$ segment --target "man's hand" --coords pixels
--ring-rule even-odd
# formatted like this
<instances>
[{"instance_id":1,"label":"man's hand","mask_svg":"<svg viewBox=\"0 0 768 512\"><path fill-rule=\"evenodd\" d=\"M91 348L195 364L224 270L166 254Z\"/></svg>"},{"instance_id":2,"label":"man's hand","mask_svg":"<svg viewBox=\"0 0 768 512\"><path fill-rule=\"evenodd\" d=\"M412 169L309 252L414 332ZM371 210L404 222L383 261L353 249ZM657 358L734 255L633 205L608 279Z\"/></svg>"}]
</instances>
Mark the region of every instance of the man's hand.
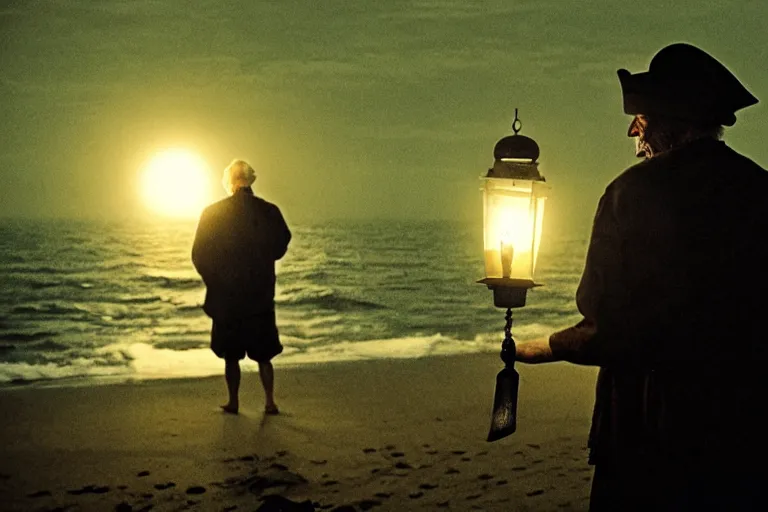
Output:
<instances>
[{"instance_id":1,"label":"man's hand","mask_svg":"<svg viewBox=\"0 0 768 512\"><path fill-rule=\"evenodd\" d=\"M520 343L516 343L516 360L528 364L536 364L540 363L553 362L557 360L554 356L550 347L549 338L540 338L528 342Z\"/></svg>"}]
</instances>

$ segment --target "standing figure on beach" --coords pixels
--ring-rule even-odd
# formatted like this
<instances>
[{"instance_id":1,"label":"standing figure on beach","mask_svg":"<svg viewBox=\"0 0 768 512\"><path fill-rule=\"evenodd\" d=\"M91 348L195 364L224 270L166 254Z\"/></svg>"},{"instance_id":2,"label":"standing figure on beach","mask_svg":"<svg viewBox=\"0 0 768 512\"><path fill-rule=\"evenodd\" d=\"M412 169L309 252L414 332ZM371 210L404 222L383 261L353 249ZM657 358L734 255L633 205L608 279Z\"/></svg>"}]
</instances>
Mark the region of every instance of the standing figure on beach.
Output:
<instances>
[{"instance_id":1,"label":"standing figure on beach","mask_svg":"<svg viewBox=\"0 0 768 512\"><path fill-rule=\"evenodd\" d=\"M257 176L249 164L241 160L234 160L224 171L222 184L230 196L207 207L201 215L192 250L192 261L207 287L203 309L212 320L211 348L216 355L225 360L225 374L229 397L228 403L220 407L226 412L237 414L239 409L240 361L246 356L258 362L259 374L266 396L265 414L279 414L274 398L274 371L270 360L283 351L276 324L274 301L276 276L274 263L286 253L291 234L278 207L254 195L251 187Z\"/></svg>"},{"instance_id":2,"label":"standing figure on beach","mask_svg":"<svg viewBox=\"0 0 768 512\"><path fill-rule=\"evenodd\" d=\"M674 44L660 50L651 61L649 71L635 74L619 69L625 113L633 116L628 135L636 139L636 154L645 160L627 169L608 185L598 205L584 270L575 300L584 320L572 327L542 340L517 345L517 360L528 363L563 361L600 367L590 439L590 463L595 465L590 504L590 511L665 510L764 510L768 503L768 418L763 409L768 398L768 242L768 172L721 141L723 128L736 122L735 112L758 101L723 65L702 50L686 44Z\"/></svg>"}]
</instances>

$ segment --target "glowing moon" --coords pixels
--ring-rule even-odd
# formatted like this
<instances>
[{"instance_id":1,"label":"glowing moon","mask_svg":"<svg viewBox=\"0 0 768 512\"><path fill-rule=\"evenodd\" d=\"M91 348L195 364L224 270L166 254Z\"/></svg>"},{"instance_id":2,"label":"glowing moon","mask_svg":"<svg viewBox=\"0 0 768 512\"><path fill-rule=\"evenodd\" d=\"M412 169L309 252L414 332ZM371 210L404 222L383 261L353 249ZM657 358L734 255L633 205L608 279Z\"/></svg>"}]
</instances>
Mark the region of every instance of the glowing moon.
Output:
<instances>
[{"instance_id":1,"label":"glowing moon","mask_svg":"<svg viewBox=\"0 0 768 512\"><path fill-rule=\"evenodd\" d=\"M210 171L204 160L190 151L183 149L169 149L159 153L152 158L143 169L141 187L142 196L147 207L157 213L165 216L181 218L193 218L199 216L202 210L211 201Z\"/></svg>"}]
</instances>

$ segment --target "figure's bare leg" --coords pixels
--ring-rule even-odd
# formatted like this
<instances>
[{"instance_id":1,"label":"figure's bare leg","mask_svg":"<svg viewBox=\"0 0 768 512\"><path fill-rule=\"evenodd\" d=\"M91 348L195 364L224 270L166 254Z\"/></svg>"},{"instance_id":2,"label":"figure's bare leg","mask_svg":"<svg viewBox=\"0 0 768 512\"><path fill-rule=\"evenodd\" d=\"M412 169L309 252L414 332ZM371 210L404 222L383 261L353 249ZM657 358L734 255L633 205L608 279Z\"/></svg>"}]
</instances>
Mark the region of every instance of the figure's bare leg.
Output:
<instances>
[{"instance_id":1,"label":"figure's bare leg","mask_svg":"<svg viewBox=\"0 0 768 512\"><path fill-rule=\"evenodd\" d=\"M221 407L224 412L233 414L237 414L239 409L239 389L241 377L241 372L238 360L227 360L225 364L225 378L227 385L229 397L229 402Z\"/></svg>"},{"instance_id":2,"label":"figure's bare leg","mask_svg":"<svg viewBox=\"0 0 768 512\"><path fill-rule=\"evenodd\" d=\"M274 370L271 362L259 362L259 374L265 393L265 412L269 414L278 414L278 409L274 399Z\"/></svg>"}]
</instances>

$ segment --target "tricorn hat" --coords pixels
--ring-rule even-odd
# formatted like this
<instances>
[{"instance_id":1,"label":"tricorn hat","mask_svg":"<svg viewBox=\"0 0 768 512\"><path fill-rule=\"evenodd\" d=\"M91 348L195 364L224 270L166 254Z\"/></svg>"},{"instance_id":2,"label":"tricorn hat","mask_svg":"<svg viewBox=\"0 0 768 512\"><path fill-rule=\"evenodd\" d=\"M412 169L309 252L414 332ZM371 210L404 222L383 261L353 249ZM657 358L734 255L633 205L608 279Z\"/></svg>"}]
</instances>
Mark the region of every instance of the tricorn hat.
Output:
<instances>
[{"instance_id":1,"label":"tricorn hat","mask_svg":"<svg viewBox=\"0 0 768 512\"><path fill-rule=\"evenodd\" d=\"M632 74L624 68L617 71L622 86L624 110L625 114L660 115L732 126L736 120L734 112L757 103L758 99L751 94L727 68L707 53L689 44L677 43L663 48L652 58L648 72Z\"/></svg>"}]
</instances>

